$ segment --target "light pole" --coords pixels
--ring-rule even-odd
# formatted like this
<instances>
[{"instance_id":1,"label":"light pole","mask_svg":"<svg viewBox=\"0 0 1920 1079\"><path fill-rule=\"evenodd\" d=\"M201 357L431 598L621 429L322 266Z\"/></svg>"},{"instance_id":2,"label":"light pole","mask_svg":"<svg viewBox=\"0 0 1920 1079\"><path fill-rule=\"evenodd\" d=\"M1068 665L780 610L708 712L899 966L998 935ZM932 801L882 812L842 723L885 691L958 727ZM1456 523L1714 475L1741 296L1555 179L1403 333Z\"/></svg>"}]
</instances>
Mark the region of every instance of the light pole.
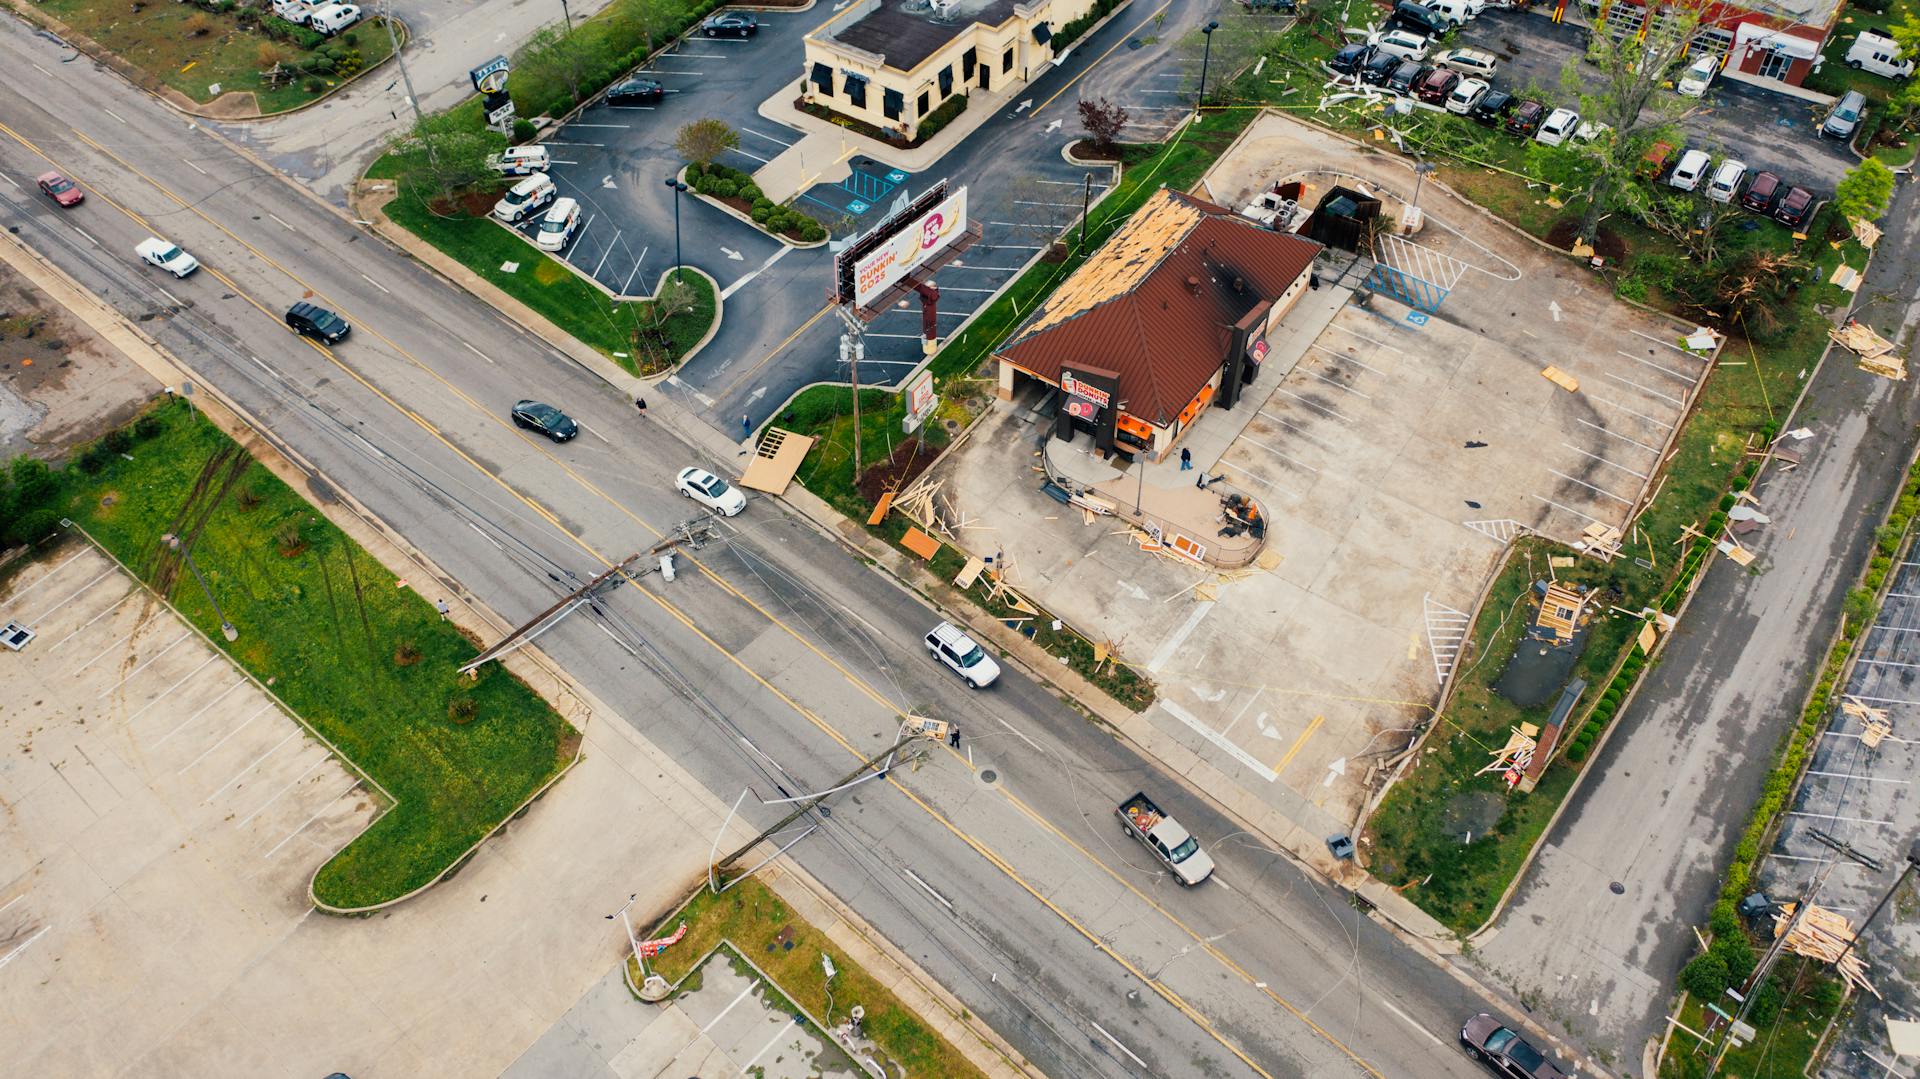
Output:
<instances>
[{"instance_id":1,"label":"light pole","mask_svg":"<svg viewBox=\"0 0 1920 1079\"><path fill-rule=\"evenodd\" d=\"M673 191L675 239L675 258L674 267L676 271L681 265L681 253L679 211L679 195L688 189L688 185L676 178L669 177L664 181L665 185Z\"/></svg>"},{"instance_id":2,"label":"light pole","mask_svg":"<svg viewBox=\"0 0 1920 1079\"><path fill-rule=\"evenodd\" d=\"M1425 176L1437 170L1438 165L1428 161L1419 161L1412 167L1416 173L1416 187L1410 208L1409 217L1413 217L1417 213L1419 199Z\"/></svg>"},{"instance_id":3,"label":"light pole","mask_svg":"<svg viewBox=\"0 0 1920 1079\"><path fill-rule=\"evenodd\" d=\"M663 999L670 990L668 983L659 975L649 971L641 944L636 935L627 912L637 899L637 894L630 894L629 900L616 913L605 916L606 920L611 920L617 916L622 920L629 940L630 948L640 971L642 982L640 989L644 999L653 1000Z\"/></svg>"},{"instance_id":4,"label":"light pole","mask_svg":"<svg viewBox=\"0 0 1920 1079\"><path fill-rule=\"evenodd\" d=\"M237 630L228 619L212 593L192 556L191 551L182 545L180 538L173 534L168 534L162 537L169 548L180 553L185 561L219 619L222 632L225 639L230 642L237 640L238 634Z\"/></svg>"},{"instance_id":5,"label":"light pole","mask_svg":"<svg viewBox=\"0 0 1920 1079\"><path fill-rule=\"evenodd\" d=\"M1083 213L1081 227L1081 246L1083 253L1086 251L1088 220L1090 212L1091 172L1086 172L1084 178L1083 201Z\"/></svg>"},{"instance_id":6,"label":"light pole","mask_svg":"<svg viewBox=\"0 0 1920 1079\"><path fill-rule=\"evenodd\" d=\"M567 0L561 0L561 4L563 11L563 15L569 36L573 29L571 21L570 12Z\"/></svg>"},{"instance_id":7,"label":"light pole","mask_svg":"<svg viewBox=\"0 0 1920 1079\"><path fill-rule=\"evenodd\" d=\"M1211 35L1218 29L1220 24L1216 21L1209 21L1202 29L1205 40L1205 46L1203 50L1203 66L1200 79L1199 94L1196 103L1196 117L1204 101L1205 95L1207 73L1210 56Z\"/></svg>"}]
</instances>

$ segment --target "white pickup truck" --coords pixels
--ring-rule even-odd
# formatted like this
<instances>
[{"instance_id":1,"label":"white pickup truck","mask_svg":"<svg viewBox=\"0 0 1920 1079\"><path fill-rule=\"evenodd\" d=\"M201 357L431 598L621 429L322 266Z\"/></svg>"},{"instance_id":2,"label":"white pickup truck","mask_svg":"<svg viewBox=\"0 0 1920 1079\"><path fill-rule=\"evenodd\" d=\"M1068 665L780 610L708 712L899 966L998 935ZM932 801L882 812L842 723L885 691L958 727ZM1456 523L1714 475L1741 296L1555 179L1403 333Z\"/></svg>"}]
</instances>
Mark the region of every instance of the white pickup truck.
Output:
<instances>
[{"instance_id":1,"label":"white pickup truck","mask_svg":"<svg viewBox=\"0 0 1920 1079\"><path fill-rule=\"evenodd\" d=\"M1202 883L1214 872L1215 864L1186 829L1162 810L1142 791L1118 805L1117 813L1126 830L1142 843L1170 868L1181 884L1191 887Z\"/></svg>"}]
</instances>

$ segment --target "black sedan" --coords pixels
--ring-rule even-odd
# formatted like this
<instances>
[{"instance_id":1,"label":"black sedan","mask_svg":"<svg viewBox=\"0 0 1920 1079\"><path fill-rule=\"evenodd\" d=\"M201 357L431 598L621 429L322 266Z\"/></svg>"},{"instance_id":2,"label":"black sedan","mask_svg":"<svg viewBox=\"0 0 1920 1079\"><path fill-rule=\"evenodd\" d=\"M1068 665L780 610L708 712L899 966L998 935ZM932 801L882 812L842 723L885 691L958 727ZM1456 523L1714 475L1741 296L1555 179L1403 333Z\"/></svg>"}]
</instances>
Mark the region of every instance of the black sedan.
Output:
<instances>
[{"instance_id":1,"label":"black sedan","mask_svg":"<svg viewBox=\"0 0 1920 1079\"><path fill-rule=\"evenodd\" d=\"M566 442L576 437L579 431L578 423L553 406L532 400L522 400L512 409L512 419L517 426L543 434L556 442Z\"/></svg>"},{"instance_id":2,"label":"black sedan","mask_svg":"<svg viewBox=\"0 0 1920 1079\"><path fill-rule=\"evenodd\" d=\"M1514 1079L1568 1079L1567 1073L1513 1031L1488 1014L1481 1013L1466 1021L1459 1035L1468 1055L1489 1065L1497 1074Z\"/></svg>"},{"instance_id":3,"label":"black sedan","mask_svg":"<svg viewBox=\"0 0 1920 1079\"><path fill-rule=\"evenodd\" d=\"M665 89L662 83L642 77L634 77L617 84L608 90L606 100L609 105L648 105L657 104L664 100Z\"/></svg>"},{"instance_id":4,"label":"black sedan","mask_svg":"<svg viewBox=\"0 0 1920 1079\"><path fill-rule=\"evenodd\" d=\"M1328 63L1328 67L1334 72L1341 75L1355 76L1374 55L1374 46L1363 42L1356 42L1344 46Z\"/></svg>"},{"instance_id":5,"label":"black sedan","mask_svg":"<svg viewBox=\"0 0 1920 1079\"><path fill-rule=\"evenodd\" d=\"M708 37L731 36L743 38L749 37L756 33L758 28L757 16L751 11L729 11L716 14L706 19L701 26L703 34Z\"/></svg>"}]
</instances>

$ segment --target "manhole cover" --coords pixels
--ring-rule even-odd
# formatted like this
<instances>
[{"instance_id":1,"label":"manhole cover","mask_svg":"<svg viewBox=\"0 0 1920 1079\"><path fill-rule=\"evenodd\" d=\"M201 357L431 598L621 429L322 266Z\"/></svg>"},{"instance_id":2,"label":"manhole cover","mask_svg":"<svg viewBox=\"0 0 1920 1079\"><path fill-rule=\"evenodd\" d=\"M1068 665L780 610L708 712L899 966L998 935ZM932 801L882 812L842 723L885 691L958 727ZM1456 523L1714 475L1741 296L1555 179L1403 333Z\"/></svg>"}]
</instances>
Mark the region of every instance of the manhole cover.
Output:
<instances>
[{"instance_id":1,"label":"manhole cover","mask_svg":"<svg viewBox=\"0 0 1920 1079\"><path fill-rule=\"evenodd\" d=\"M1137 50L1144 47L1144 42L1138 38L1132 38L1128 40L1127 45L1130 50Z\"/></svg>"},{"instance_id":2,"label":"manhole cover","mask_svg":"<svg viewBox=\"0 0 1920 1079\"><path fill-rule=\"evenodd\" d=\"M982 769L979 774L981 781L990 784L996 782L998 777L995 769Z\"/></svg>"},{"instance_id":3,"label":"manhole cover","mask_svg":"<svg viewBox=\"0 0 1920 1079\"><path fill-rule=\"evenodd\" d=\"M1626 889L1623 883L1616 881L1609 885L1610 891L1614 894L1619 895L1624 894Z\"/></svg>"}]
</instances>

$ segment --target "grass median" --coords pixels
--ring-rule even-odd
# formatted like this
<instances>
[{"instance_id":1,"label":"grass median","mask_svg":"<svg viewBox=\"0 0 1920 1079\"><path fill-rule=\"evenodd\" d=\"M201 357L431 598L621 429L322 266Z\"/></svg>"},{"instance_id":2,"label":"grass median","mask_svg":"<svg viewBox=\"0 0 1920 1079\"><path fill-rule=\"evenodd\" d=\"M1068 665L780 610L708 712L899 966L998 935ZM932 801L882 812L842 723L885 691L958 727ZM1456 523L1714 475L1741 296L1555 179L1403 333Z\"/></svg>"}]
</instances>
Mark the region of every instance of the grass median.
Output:
<instances>
[{"instance_id":1,"label":"grass median","mask_svg":"<svg viewBox=\"0 0 1920 1079\"><path fill-rule=\"evenodd\" d=\"M303 720L394 796L397 803L321 868L313 884L316 896L331 907L356 908L391 900L433 881L561 770L572 755L579 735L524 683L494 663L470 681L455 671L477 652L472 642L301 496L182 402L152 412L146 438L121 454L96 455L93 472L74 464L61 472L68 515L150 584L164 590L185 617L221 644L221 620L192 574L173 565L161 540L166 533L184 536L206 585L240 635L225 650L251 673L268 684Z\"/></svg>"},{"instance_id":2,"label":"grass median","mask_svg":"<svg viewBox=\"0 0 1920 1079\"><path fill-rule=\"evenodd\" d=\"M671 368L700 342L714 322L720 300L709 279L699 274L677 268L666 279L681 282L691 291L692 305L657 322L649 300L618 301L518 235L484 217L438 215L418 200L402 195L385 206L388 217L587 345L615 360L632 374L651 375Z\"/></svg>"}]
</instances>

